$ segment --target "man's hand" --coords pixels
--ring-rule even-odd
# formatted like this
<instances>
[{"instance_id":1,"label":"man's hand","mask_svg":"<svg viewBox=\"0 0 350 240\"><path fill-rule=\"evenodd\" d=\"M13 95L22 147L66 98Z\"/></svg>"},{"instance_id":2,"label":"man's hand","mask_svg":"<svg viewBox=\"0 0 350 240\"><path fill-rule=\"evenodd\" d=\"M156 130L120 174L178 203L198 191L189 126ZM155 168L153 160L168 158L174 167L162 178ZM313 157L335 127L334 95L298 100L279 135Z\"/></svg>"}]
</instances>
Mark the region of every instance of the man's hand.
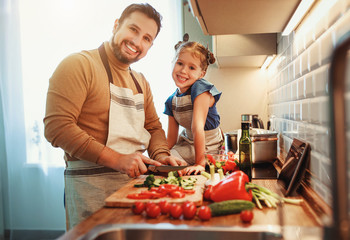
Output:
<instances>
[{"instance_id":1,"label":"man's hand","mask_svg":"<svg viewBox=\"0 0 350 240\"><path fill-rule=\"evenodd\" d=\"M139 176L147 171L145 164L151 164L157 166L163 165L159 162L151 159L145 156L138 152L130 154L120 154L109 148L105 147L102 151L100 156L97 162L97 164L105 166L126 174L131 178Z\"/></svg>"},{"instance_id":2,"label":"man's hand","mask_svg":"<svg viewBox=\"0 0 350 240\"><path fill-rule=\"evenodd\" d=\"M174 156L164 156L160 157L157 161L158 161L164 165L179 166L187 166L188 164L187 162L181 159Z\"/></svg>"}]
</instances>

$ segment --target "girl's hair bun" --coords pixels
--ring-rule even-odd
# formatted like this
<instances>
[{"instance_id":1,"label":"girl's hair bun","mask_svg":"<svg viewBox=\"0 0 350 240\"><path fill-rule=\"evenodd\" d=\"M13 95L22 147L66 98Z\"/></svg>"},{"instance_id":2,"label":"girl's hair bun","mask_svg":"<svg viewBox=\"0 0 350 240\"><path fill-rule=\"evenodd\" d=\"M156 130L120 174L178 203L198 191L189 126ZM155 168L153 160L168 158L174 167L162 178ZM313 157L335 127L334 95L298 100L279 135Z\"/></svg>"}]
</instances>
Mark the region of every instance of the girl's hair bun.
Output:
<instances>
[{"instance_id":1,"label":"girl's hair bun","mask_svg":"<svg viewBox=\"0 0 350 240\"><path fill-rule=\"evenodd\" d=\"M207 55L208 66L210 64L214 64L216 60L213 53L208 50L208 57Z\"/></svg>"},{"instance_id":2,"label":"girl's hair bun","mask_svg":"<svg viewBox=\"0 0 350 240\"><path fill-rule=\"evenodd\" d=\"M184 42L188 42L189 38L189 34L187 33L185 33L183 37L183 41L179 41L174 47L176 51L177 50L181 44L186 43Z\"/></svg>"}]
</instances>

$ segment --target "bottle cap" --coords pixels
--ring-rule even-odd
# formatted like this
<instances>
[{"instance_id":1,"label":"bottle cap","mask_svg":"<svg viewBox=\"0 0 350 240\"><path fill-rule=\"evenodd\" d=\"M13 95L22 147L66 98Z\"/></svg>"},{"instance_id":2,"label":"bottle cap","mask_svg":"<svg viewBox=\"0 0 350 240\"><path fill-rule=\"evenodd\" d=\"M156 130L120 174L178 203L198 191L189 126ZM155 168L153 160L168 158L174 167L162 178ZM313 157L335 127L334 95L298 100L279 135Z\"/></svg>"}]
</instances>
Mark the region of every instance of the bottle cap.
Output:
<instances>
[{"instance_id":1,"label":"bottle cap","mask_svg":"<svg viewBox=\"0 0 350 240\"><path fill-rule=\"evenodd\" d=\"M249 122L250 120L250 115L248 114L242 114L241 117L241 121L244 122Z\"/></svg>"}]
</instances>

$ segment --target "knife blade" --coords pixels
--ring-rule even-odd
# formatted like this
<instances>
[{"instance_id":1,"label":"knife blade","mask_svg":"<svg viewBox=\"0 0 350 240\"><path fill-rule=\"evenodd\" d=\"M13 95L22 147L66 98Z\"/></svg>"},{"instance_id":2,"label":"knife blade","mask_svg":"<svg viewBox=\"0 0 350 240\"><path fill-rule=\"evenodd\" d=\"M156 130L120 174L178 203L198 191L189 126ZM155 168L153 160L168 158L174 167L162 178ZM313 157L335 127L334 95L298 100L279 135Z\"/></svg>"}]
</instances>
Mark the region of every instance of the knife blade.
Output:
<instances>
[{"instance_id":1,"label":"knife blade","mask_svg":"<svg viewBox=\"0 0 350 240\"><path fill-rule=\"evenodd\" d=\"M187 167L188 166L177 166L165 165L157 166L153 165L149 165L148 168L149 171L156 172L165 172L176 171L181 170Z\"/></svg>"}]
</instances>

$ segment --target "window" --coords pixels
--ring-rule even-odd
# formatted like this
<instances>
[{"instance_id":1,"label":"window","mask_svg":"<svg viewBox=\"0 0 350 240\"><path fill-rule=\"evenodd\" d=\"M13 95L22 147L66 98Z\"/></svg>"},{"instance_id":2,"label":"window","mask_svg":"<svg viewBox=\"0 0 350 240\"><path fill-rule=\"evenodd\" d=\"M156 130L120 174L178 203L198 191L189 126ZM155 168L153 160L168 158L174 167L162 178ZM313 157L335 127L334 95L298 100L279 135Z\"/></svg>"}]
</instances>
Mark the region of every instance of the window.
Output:
<instances>
[{"instance_id":1,"label":"window","mask_svg":"<svg viewBox=\"0 0 350 240\"><path fill-rule=\"evenodd\" d=\"M112 35L114 20L119 17L125 7L132 3L145 1L86 0L20 0L19 5L23 86L26 132L27 156L27 163L64 166L63 151L59 149L55 149L44 139L44 131L43 120L45 113L46 96L50 77L61 60L69 54L83 50L96 48L104 41L109 40ZM181 1L155 1L148 2L160 12L163 17L162 28L147 56L138 63L133 64L132 68L143 73L152 86L155 104L163 126L166 132L168 122L162 114L165 100L175 89L171 76L171 62L174 55L173 47L180 37L181 33L181 19L180 15L181 7Z\"/></svg>"}]
</instances>

